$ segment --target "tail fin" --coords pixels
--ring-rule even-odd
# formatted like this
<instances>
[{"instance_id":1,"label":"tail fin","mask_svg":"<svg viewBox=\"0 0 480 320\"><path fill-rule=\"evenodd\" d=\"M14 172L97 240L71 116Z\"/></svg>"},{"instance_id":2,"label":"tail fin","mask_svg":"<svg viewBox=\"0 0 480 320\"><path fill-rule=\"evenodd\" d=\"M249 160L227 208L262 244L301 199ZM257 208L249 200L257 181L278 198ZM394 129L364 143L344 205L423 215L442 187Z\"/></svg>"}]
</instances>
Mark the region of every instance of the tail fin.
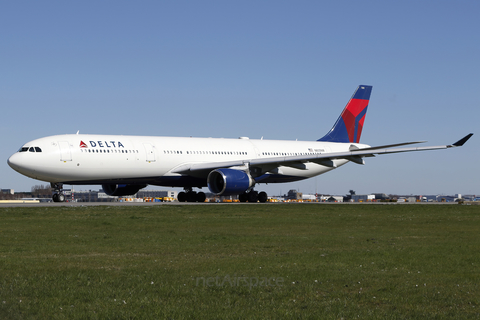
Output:
<instances>
[{"instance_id":1,"label":"tail fin","mask_svg":"<svg viewBox=\"0 0 480 320\"><path fill-rule=\"evenodd\" d=\"M352 143L359 143L370 97L372 86L360 85L357 89L332 128L326 135L317 141L339 142Z\"/></svg>"}]
</instances>

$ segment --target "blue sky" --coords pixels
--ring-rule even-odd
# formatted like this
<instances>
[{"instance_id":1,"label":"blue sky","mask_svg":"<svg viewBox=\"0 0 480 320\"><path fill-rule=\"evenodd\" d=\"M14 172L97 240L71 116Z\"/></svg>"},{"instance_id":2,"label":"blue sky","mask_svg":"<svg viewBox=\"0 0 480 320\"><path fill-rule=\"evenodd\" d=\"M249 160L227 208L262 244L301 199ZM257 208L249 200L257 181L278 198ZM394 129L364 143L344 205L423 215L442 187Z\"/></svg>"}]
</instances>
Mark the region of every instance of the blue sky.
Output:
<instances>
[{"instance_id":1,"label":"blue sky","mask_svg":"<svg viewBox=\"0 0 480 320\"><path fill-rule=\"evenodd\" d=\"M24 177L8 167L6 159L26 142L44 136L74 132L108 134L215 137L315 140L323 136L331 127L358 84L374 85L361 142L374 146L407 141L428 140L428 145L451 144L470 132L477 133L464 147L446 150L382 156L366 159L366 166L351 164L304 182L259 187L271 194L285 193L290 189L311 192L344 194L353 189L360 193L380 192L404 194L480 194L478 158L480 154L477 129L480 116L480 35L480 2L475 1L194 1L11 1L0 4L0 100L1 110L0 187L24 191L41 182Z\"/></svg>"}]
</instances>

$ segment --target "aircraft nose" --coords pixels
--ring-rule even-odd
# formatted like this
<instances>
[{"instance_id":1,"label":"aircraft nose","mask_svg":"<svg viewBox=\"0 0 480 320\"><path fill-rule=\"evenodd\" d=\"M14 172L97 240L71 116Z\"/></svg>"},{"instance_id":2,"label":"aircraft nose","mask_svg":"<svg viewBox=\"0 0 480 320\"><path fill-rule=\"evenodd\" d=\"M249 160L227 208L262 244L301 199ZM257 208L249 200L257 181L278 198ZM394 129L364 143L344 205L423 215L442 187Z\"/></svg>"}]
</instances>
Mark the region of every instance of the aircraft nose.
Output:
<instances>
[{"instance_id":1,"label":"aircraft nose","mask_svg":"<svg viewBox=\"0 0 480 320\"><path fill-rule=\"evenodd\" d=\"M15 170L16 170L17 166L18 167L16 159L16 154L14 154L8 158L7 162L10 167Z\"/></svg>"},{"instance_id":2,"label":"aircraft nose","mask_svg":"<svg viewBox=\"0 0 480 320\"><path fill-rule=\"evenodd\" d=\"M25 167L24 159L23 155L19 153L16 153L9 157L9 158L7 161L8 165L13 169L18 172L22 172Z\"/></svg>"}]
</instances>

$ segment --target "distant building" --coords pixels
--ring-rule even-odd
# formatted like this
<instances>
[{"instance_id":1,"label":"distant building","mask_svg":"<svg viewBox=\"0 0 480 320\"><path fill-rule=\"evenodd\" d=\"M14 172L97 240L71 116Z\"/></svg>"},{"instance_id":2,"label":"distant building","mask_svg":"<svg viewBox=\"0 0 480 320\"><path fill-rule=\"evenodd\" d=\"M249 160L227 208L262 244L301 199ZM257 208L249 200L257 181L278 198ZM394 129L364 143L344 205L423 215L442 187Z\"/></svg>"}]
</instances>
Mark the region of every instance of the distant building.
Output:
<instances>
[{"instance_id":1,"label":"distant building","mask_svg":"<svg viewBox=\"0 0 480 320\"><path fill-rule=\"evenodd\" d=\"M1 189L1 191L0 189L1 193L13 195L14 193L14 189Z\"/></svg>"},{"instance_id":2,"label":"distant building","mask_svg":"<svg viewBox=\"0 0 480 320\"><path fill-rule=\"evenodd\" d=\"M344 202L343 199L345 198L342 196L331 196L325 201L328 202Z\"/></svg>"},{"instance_id":3,"label":"distant building","mask_svg":"<svg viewBox=\"0 0 480 320\"><path fill-rule=\"evenodd\" d=\"M384 193L373 193L372 195L376 196L375 197L374 199L378 201L379 200L385 200L389 199L389 196Z\"/></svg>"},{"instance_id":4,"label":"distant building","mask_svg":"<svg viewBox=\"0 0 480 320\"><path fill-rule=\"evenodd\" d=\"M141 190L135 195L139 198L160 198L169 197L174 198L176 199L178 195L178 192L173 190Z\"/></svg>"},{"instance_id":5,"label":"distant building","mask_svg":"<svg viewBox=\"0 0 480 320\"><path fill-rule=\"evenodd\" d=\"M317 198L315 194L303 194L302 197L303 200L316 201Z\"/></svg>"},{"instance_id":6,"label":"distant building","mask_svg":"<svg viewBox=\"0 0 480 320\"><path fill-rule=\"evenodd\" d=\"M301 200L303 196L303 194L299 192L295 191L297 190L292 189L291 191L290 189L285 197L286 200Z\"/></svg>"},{"instance_id":7,"label":"distant building","mask_svg":"<svg viewBox=\"0 0 480 320\"><path fill-rule=\"evenodd\" d=\"M73 196L75 201L80 202L98 202L99 200L99 191L94 191L90 190L88 191L74 191ZM66 197L67 199L71 198L71 193L69 198Z\"/></svg>"},{"instance_id":8,"label":"distant building","mask_svg":"<svg viewBox=\"0 0 480 320\"><path fill-rule=\"evenodd\" d=\"M370 201L375 200L375 195L371 194L366 194L364 195L352 195L351 199L355 202L366 202Z\"/></svg>"},{"instance_id":9,"label":"distant building","mask_svg":"<svg viewBox=\"0 0 480 320\"><path fill-rule=\"evenodd\" d=\"M91 190L85 191L76 191L66 190L65 193L66 198L68 201L87 202L113 202L118 201L120 197L112 196L106 194L102 189L98 191ZM141 190L136 194L129 197L132 198L162 198L166 197L177 198L178 192L171 190ZM121 198L129 198L128 196Z\"/></svg>"},{"instance_id":10,"label":"distant building","mask_svg":"<svg viewBox=\"0 0 480 320\"><path fill-rule=\"evenodd\" d=\"M417 201L417 197L411 196L410 197L406 197L406 201L410 203L413 203Z\"/></svg>"}]
</instances>

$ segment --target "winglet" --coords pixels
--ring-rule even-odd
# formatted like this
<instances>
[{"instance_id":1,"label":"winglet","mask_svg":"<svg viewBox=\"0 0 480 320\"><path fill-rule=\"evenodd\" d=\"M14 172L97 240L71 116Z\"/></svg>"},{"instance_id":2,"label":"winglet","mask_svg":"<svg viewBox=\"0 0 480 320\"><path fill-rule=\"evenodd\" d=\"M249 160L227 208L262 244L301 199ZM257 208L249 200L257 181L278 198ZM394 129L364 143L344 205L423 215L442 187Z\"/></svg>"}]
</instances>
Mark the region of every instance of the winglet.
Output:
<instances>
[{"instance_id":1,"label":"winglet","mask_svg":"<svg viewBox=\"0 0 480 320\"><path fill-rule=\"evenodd\" d=\"M456 142L455 143L450 146L452 147L459 147L464 145L471 137L472 135L473 137L473 133L471 133L469 134Z\"/></svg>"}]
</instances>

